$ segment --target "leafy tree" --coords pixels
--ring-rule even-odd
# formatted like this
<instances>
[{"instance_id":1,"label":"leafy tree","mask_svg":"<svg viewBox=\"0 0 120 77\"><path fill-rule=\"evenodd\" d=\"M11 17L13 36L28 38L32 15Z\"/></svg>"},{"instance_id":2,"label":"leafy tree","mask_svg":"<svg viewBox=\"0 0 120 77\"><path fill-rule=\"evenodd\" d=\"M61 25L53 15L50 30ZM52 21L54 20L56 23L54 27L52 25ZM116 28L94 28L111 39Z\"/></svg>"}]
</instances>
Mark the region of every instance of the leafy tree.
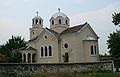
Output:
<instances>
[{"instance_id":1,"label":"leafy tree","mask_svg":"<svg viewBox=\"0 0 120 77\"><path fill-rule=\"evenodd\" d=\"M109 40L107 40L108 48L109 49L110 49L109 53L111 54L113 58L120 58L120 30L112 33L111 33L109 37L108 36Z\"/></svg>"},{"instance_id":2,"label":"leafy tree","mask_svg":"<svg viewBox=\"0 0 120 77\"><path fill-rule=\"evenodd\" d=\"M18 52L18 49L22 47L25 47L26 43L23 37L22 39L21 36L15 36L17 37L13 36L12 37L12 38L7 41L6 44L0 46L0 49L1 53L6 55L6 58L7 62L17 63L18 62L22 62L22 57L20 52Z\"/></svg>"},{"instance_id":3,"label":"leafy tree","mask_svg":"<svg viewBox=\"0 0 120 77\"><path fill-rule=\"evenodd\" d=\"M109 50L110 48L109 52L112 56L114 58L120 58L120 30L116 30L118 31L112 33L107 37L110 39L107 40L108 48ZM112 22L115 23L113 24L119 26L120 28L120 13L115 13L113 14L112 15L112 20L113 18Z\"/></svg>"},{"instance_id":4,"label":"leafy tree","mask_svg":"<svg viewBox=\"0 0 120 77\"><path fill-rule=\"evenodd\" d=\"M112 15L112 20L113 18L112 22L115 24L113 25L119 25L120 27L120 13L115 13L113 14Z\"/></svg>"}]
</instances>

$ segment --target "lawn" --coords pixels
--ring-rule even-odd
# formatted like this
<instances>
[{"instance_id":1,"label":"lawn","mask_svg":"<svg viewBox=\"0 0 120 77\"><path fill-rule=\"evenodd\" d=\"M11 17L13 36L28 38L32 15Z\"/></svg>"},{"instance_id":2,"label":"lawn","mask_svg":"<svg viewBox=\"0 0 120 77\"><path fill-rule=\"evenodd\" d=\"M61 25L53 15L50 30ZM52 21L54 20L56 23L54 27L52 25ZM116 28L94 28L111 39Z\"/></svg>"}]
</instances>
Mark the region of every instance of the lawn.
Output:
<instances>
[{"instance_id":1,"label":"lawn","mask_svg":"<svg viewBox=\"0 0 120 77\"><path fill-rule=\"evenodd\" d=\"M44 73L32 74L33 75L23 76L26 77L120 77L120 73L75 73L77 74L73 73L66 73L62 72L64 73L56 73L52 74Z\"/></svg>"},{"instance_id":2,"label":"lawn","mask_svg":"<svg viewBox=\"0 0 120 77\"><path fill-rule=\"evenodd\" d=\"M74 73L64 72L52 73L42 72L44 73L39 73L28 75L21 76L11 75L0 75L0 77L120 77L120 73L104 72L96 72L98 73L93 72L89 72L85 73L87 72L78 73Z\"/></svg>"}]
</instances>

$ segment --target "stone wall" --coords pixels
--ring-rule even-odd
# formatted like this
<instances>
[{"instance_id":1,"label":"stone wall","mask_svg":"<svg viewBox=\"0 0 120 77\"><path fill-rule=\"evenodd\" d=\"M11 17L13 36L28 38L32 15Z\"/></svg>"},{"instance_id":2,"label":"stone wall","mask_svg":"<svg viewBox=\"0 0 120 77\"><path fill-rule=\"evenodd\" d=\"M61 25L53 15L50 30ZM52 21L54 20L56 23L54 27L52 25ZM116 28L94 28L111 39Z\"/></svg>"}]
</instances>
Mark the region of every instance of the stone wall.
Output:
<instances>
[{"instance_id":1,"label":"stone wall","mask_svg":"<svg viewBox=\"0 0 120 77\"><path fill-rule=\"evenodd\" d=\"M8 76L13 75L21 75L35 73L46 72L50 73L63 72L83 72L98 71L113 71L113 67L112 69L113 66L112 61L108 61L106 62L102 62L86 63L71 63L67 64L69 63L59 64L34 64L36 63L32 64L25 64L21 63L23 64L19 63L21 64L16 63L8 64L0 64L0 75L10 75Z\"/></svg>"}]
</instances>

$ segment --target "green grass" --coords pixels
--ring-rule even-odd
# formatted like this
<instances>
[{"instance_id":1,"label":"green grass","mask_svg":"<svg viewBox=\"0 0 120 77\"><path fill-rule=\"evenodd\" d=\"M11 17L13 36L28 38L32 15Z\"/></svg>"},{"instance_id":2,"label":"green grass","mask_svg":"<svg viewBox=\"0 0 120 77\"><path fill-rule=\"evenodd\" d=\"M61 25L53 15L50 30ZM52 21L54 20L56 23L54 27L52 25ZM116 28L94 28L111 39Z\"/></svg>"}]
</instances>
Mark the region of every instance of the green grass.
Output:
<instances>
[{"instance_id":1,"label":"green grass","mask_svg":"<svg viewBox=\"0 0 120 77\"><path fill-rule=\"evenodd\" d=\"M26 76L23 77L120 77L120 73L75 73L77 74L73 73L66 73L63 72L59 73L55 73L51 74L45 73L39 73Z\"/></svg>"},{"instance_id":2,"label":"green grass","mask_svg":"<svg viewBox=\"0 0 120 77\"><path fill-rule=\"evenodd\" d=\"M30 75L27 75L27 74L23 76L18 76L14 75L16 76L10 75L3 75L5 76L0 75L0 77L120 77L120 73L104 72L95 72L97 73L93 72L88 72L74 73L64 72L50 73L45 72L41 73L38 73Z\"/></svg>"}]
</instances>

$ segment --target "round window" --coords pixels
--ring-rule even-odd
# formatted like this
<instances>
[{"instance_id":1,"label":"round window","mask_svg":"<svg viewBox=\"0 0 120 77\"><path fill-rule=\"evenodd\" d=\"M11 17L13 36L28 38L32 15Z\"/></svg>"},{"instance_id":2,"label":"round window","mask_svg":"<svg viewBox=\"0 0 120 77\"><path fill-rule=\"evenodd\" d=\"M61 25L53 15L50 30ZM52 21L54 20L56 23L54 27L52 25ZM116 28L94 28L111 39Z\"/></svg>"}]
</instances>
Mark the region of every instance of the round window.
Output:
<instances>
[{"instance_id":1,"label":"round window","mask_svg":"<svg viewBox=\"0 0 120 77\"><path fill-rule=\"evenodd\" d=\"M68 48L68 44L66 42L64 45L64 48Z\"/></svg>"}]
</instances>

